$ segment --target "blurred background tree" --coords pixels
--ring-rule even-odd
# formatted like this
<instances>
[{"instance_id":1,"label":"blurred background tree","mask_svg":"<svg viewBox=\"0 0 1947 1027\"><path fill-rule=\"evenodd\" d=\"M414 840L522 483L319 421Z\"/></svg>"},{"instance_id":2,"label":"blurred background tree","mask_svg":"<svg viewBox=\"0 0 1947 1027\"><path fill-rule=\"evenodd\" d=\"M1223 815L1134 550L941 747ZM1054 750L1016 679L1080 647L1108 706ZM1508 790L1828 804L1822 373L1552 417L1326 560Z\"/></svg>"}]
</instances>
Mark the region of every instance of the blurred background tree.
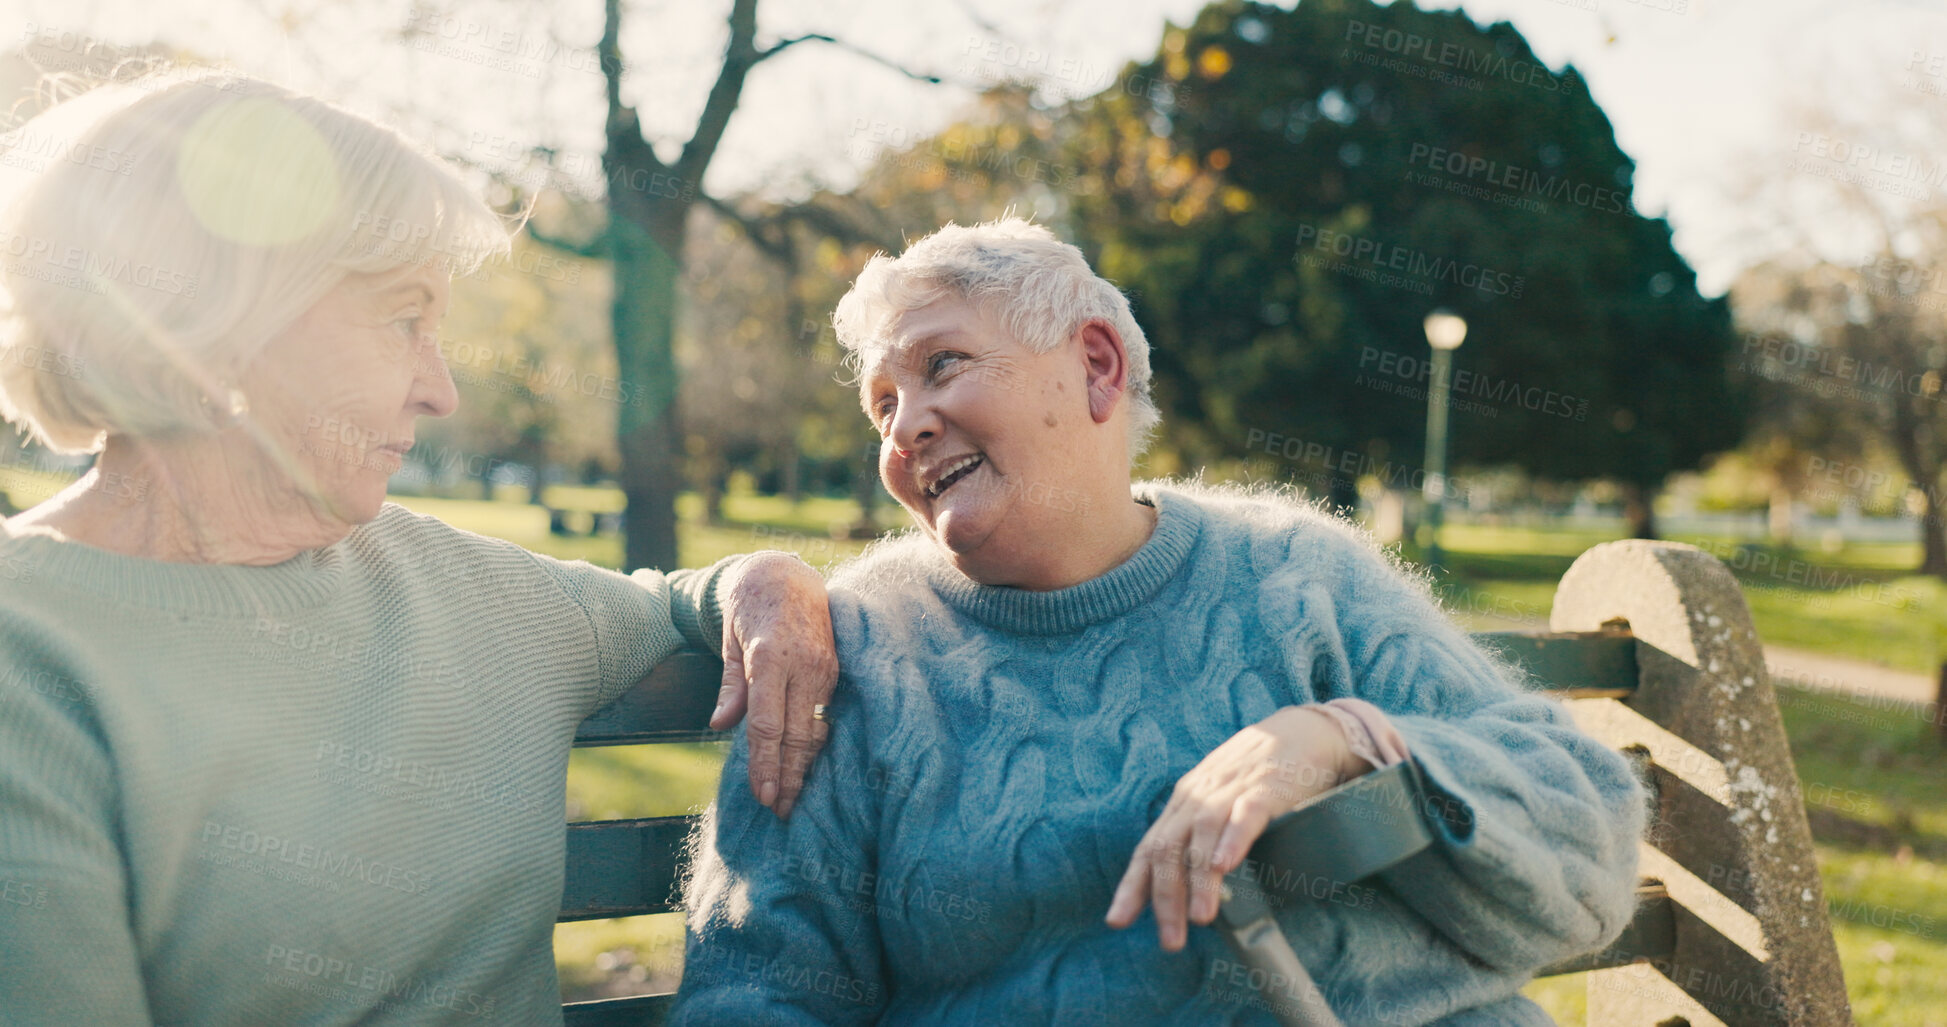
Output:
<instances>
[{"instance_id":1,"label":"blurred background tree","mask_svg":"<svg viewBox=\"0 0 1947 1027\"><path fill-rule=\"evenodd\" d=\"M459 288L442 329L441 348L462 400L452 417L422 421L409 472L432 484L450 484L455 477L477 478L485 498L492 498L494 471L517 466L526 470L530 501L539 503L541 490L556 469L612 466L618 407L636 397L618 376L601 311L608 281L593 261L569 257L522 237L508 260L487 265L474 275L475 288Z\"/></svg>"},{"instance_id":2,"label":"blurred background tree","mask_svg":"<svg viewBox=\"0 0 1947 1027\"><path fill-rule=\"evenodd\" d=\"M664 161L643 129L636 109L622 100L626 66L620 44L626 18L620 0L604 0L604 30L598 49L606 96L605 147L602 156L606 208L590 234L578 236L534 230L534 235L570 253L610 260L613 289L611 301L613 343L622 376L639 384L641 402L622 405L617 427L621 486L624 497L625 568L676 566L677 554L675 499L683 484L683 457L691 436L683 430L677 400L680 391L675 338L693 213L711 202L700 187L740 101L750 71L761 63L804 43L832 44L863 53L824 33L807 33L758 45L758 0L731 0L722 60L693 130L673 161ZM709 474L715 459L708 444L692 455ZM871 61L898 68L883 57L865 54ZM938 82L934 77L911 72L913 78Z\"/></svg>"},{"instance_id":3,"label":"blurred background tree","mask_svg":"<svg viewBox=\"0 0 1947 1027\"><path fill-rule=\"evenodd\" d=\"M1941 176L1941 163L1924 159L1947 148L1947 131L1923 98L1883 75L1859 80L1845 99L1800 97L1797 117L1806 160L1822 160L1820 152L1879 155L1851 174L1752 173L1740 195L1753 251L1769 255L1741 273L1729 293L1746 331L1744 374L1766 390L1765 414L1751 425L1755 435L1771 425L1788 422L1794 450L1859 468L1874 450L1889 452L1911 486L1904 491L1919 514L1922 551L1919 572L1947 579L1947 285L1947 198L1924 187Z\"/></svg>"}]
</instances>

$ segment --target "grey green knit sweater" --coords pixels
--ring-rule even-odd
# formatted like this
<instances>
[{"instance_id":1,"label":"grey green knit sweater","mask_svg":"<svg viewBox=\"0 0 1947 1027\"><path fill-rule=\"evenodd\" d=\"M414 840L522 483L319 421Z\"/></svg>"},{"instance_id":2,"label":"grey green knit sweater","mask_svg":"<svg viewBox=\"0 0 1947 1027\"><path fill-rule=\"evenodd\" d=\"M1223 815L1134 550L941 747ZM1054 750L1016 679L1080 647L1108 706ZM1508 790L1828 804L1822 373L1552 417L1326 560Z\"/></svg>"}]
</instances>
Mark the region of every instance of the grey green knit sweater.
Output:
<instances>
[{"instance_id":1,"label":"grey green knit sweater","mask_svg":"<svg viewBox=\"0 0 1947 1027\"><path fill-rule=\"evenodd\" d=\"M338 543L269 567L185 565L138 559L42 536L0 537L0 1023L38 1025L559 1023L561 1014L550 940L563 882L565 770L575 725L684 643L715 651L721 630L714 592L728 561L705 571L625 576L581 563L563 563L392 506Z\"/></svg>"}]
</instances>

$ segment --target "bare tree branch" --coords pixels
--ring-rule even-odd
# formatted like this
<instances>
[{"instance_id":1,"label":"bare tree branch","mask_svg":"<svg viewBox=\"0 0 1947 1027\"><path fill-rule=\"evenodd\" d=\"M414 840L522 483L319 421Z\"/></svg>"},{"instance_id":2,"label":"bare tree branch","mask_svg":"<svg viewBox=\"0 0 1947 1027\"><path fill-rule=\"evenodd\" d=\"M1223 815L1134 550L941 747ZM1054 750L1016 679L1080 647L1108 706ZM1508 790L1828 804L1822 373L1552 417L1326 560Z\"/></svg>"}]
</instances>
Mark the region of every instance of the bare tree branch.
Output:
<instances>
[{"instance_id":1,"label":"bare tree branch","mask_svg":"<svg viewBox=\"0 0 1947 1027\"><path fill-rule=\"evenodd\" d=\"M796 255L787 230L793 225L799 225L817 234L850 245L862 243L891 251L899 249L901 242L882 226L867 226L842 213L815 202L782 206L766 214L750 215L736 209L732 204L713 196L703 195L702 199L713 209L740 226L759 249L788 269L796 267Z\"/></svg>"},{"instance_id":2,"label":"bare tree branch","mask_svg":"<svg viewBox=\"0 0 1947 1027\"><path fill-rule=\"evenodd\" d=\"M959 8L962 14L980 30L991 36L1004 39L1007 35L997 24L981 14L977 8L966 0L955 0L955 6Z\"/></svg>"},{"instance_id":3,"label":"bare tree branch","mask_svg":"<svg viewBox=\"0 0 1947 1027\"><path fill-rule=\"evenodd\" d=\"M617 121L625 115L629 121L635 121L635 112L622 104L620 91L623 68L619 50L619 36L621 19L620 0L605 0L605 17L603 34L598 44L598 60L604 76L610 136L614 135Z\"/></svg>"},{"instance_id":4,"label":"bare tree branch","mask_svg":"<svg viewBox=\"0 0 1947 1027\"><path fill-rule=\"evenodd\" d=\"M914 71L889 58L871 52L848 42L823 33L812 33L785 39L757 53L756 61L765 60L797 44L805 42L823 42L851 52L915 80L936 85L945 82L940 76Z\"/></svg>"},{"instance_id":5,"label":"bare tree branch","mask_svg":"<svg viewBox=\"0 0 1947 1027\"><path fill-rule=\"evenodd\" d=\"M528 235L538 243L581 257L591 259L605 259L609 256L606 231L599 233L592 239L585 241L578 241L544 231L537 226L533 220L529 219L525 226Z\"/></svg>"},{"instance_id":6,"label":"bare tree branch","mask_svg":"<svg viewBox=\"0 0 1947 1027\"><path fill-rule=\"evenodd\" d=\"M728 202L707 194L699 194L701 199L716 213L739 226L748 240L761 252L788 270L795 270L796 260L788 238L774 235L772 231L778 227L775 222L768 223L745 215Z\"/></svg>"},{"instance_id":7,"label":"bare tree branch","mask_svg":"<svg viewBox=\"0 0 1947 1027\"><path fill-rule=\"evenodd\" d=\"M722 67L709 93L695 131L676 163L676 173L686 181L699 184L738 105L744 83L749 71L759 61L759 52L755 46L757 0L734 0L728 20L729 34Z\"/></svg>"},{"instance_id":8,"label":"bare tree branch","mask_svg":"<svg viewBox=\"0 0 1947 1027\"><path fill-rule=\"evenodd\" d=\"M801 43L819 42L840 48L918 81L935 85L945 83L943 77L913 70L892 59L825 33L812 33L783 39L761 50L755 45L757 0L735 0L729 18L730 36L726 46L723 66L709 94L695 132L675 165L675 173L686 182L699 183L737 106L746 77L754 66ZM607 0L612 7L620 0Z\"/></svg>"}]
</instances>

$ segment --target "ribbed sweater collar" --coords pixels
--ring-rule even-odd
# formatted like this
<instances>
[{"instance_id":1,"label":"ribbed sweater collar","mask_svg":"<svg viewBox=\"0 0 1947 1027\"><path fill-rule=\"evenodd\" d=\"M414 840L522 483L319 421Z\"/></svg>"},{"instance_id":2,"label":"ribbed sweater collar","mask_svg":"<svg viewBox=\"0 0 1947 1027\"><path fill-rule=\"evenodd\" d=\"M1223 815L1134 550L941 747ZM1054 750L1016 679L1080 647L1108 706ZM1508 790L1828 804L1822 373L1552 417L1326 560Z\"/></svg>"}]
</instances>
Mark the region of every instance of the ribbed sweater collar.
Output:
<instances>
[{"instance_id":1,"label":"ribbed sweater collar","mask_svg":"<svg viewBox=\"0 0 1947 1027\"><path fill-rule=\"evenodd\" d=\"M359 531L372 530L368 524L330 546L305 551L283 562L268 566L176 563L126 555L75 542L34 534L8 535L0 531L0 551L37 579L56 586L100 596L107 603L213 617L256 617L314 608L341 589L348 557L347 547Z\"/></svg>"},{"instance_id":2,"label":"ribbed sweater collar","mask_svg":"<svg viewBox=\"0 0 1947 1027\"><path fill-rule=\"evenodd\" d=\"M1181 568L1197 542L1203 526L1203 511L1185 496L1145 486L1135 488L1134 496L1155 506L1159 515L1151 537L1134 555L1105 574L1065 589L1042 591L978 584L943 560L928 561L930 583L946 603L993 629L1012 634L1045 635L1071 633L1124 615L1154 598Z\"/></svg>"}]
</instances>

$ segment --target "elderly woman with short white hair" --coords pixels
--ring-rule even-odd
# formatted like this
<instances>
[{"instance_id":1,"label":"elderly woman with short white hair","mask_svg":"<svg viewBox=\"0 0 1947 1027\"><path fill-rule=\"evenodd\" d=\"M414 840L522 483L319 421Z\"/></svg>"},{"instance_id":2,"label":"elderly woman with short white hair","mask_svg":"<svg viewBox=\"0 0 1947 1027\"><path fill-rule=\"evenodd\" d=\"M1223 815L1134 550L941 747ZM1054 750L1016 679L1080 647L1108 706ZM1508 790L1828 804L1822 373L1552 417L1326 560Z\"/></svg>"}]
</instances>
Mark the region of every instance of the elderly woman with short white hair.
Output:
<instances>
[{"instance_id":1,"label":"elderly woman with short white hair","mask_svg":"<svg viewBox=\"0 0 1947 1027\"><path fill-rule=\"evenodd\" d=\"M727 668L716 724L750 713L752 798L787 815L825 728L811 716L836 677L824 587L814 570L780 553L728 559L705 571L620 573L549 559L383 502L420 418L450 415L458 400L436 340L452 277L508 249L507 229L449 167L392 131L323 102L240 76L193 76L88 92L39 116L25 132L116 161L54 161L5 203L0 413L58 452L97 454L92 471L0 530L0 812L0 1020L46 1025L560 1023L551 935L563 885L566 766L576 725L681 646L724 651Z\"/></svg>"},{"instance_id":2,"label":"elderly woman with short white hair","mask_svg":"<svg viewBox=\"0 0 1947 1027\"><path fill-rule=\"evenodd\" d=\"M835 575L831 601L842 669L828 750L810 776L797 816L781 824L727 784L700 835L678 1024L1267 1024L1281 995L1231 988L1226 945L1212 929L1222 875L1239 865L1270 819L1336 784L1386 764L1414 760L1429 790L1434 847L1357 890L1298 895L1276 915L1331 1006L1349 1023L1546 1024L1549 1018L1518 991L1539 967L1614 939L1632 916L1636 841L1644 820L1640 788L1623 758L1577 731L1560 704L1525 692L1446 618L1424 588L1344 522L1280 493L1131 481L1131 463L1155 421L1146 344L1124 297L1046 229L1012 220L939 230L897 258L875 257L836 309L839 338L861 361L860 399L882 437L881 478L918 526ZM744 765L740 740L726 774Z\"/></svg>"}]
</instances>

